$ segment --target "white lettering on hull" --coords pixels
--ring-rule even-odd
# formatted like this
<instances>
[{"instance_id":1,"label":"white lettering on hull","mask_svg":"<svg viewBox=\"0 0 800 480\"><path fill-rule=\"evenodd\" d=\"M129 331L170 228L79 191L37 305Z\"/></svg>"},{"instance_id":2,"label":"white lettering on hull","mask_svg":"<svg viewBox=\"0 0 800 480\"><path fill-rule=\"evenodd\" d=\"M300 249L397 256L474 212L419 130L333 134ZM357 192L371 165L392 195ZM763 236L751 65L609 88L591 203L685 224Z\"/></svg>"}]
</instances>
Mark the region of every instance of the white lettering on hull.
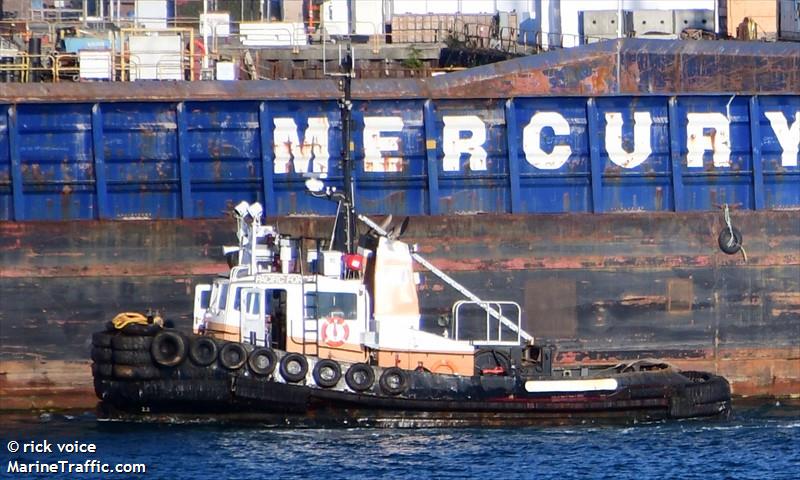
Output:
<instances>
[{"instance_id":1,"label":"white lettering on hull","mask_svg":"<svg viewBox=\"0 0 800 480\"><path fill-rule=\"evenodd\" d=\"M329 167L329 123L327 117L310 117L301 143L296 121L292 118L274 118L274 174L315 172L326 173ZM443 119L442 142L442 169L447 172L455 172L467 168L471 171L487 171L487 125L476 115L444 115ZM713 166L719 168L731 168L731 135L730 120L721 112L689 112L686 118L686 165L691 168L702 168L705 152L712 152ZM556 170L564 166L573 152L567 139L556 139L550 151L545 151L543 139L544 130L551 130L553 136L566 137L571 135L570 124L564 116L555 111L539 111L534 114L522 131L522 146L526 161L539 170ZM404 166L401 151L401 135L405 124L401 116L365 116L363 134L364 156L364 171L402 173ZM624 121L621 112L605 112L605 146L610 162L625 169L633 169L645 163L653 153L652 113L647 111L633 111L633 147L628 152L623 145L623 131ZM800 150L800 111L787 114L780 110L764 112L782 150L781 163L783 167L797 167ZM468 159L467 165L462 165L461 159L466 155Z\"/></svg>"},{"instance_id":2,"label":"white lettering on hull","mask_svg":"<svg viewBox=\"0 0 800 480\"><path fill-rule=\"evenodd\" d=\"M650 112L634 112L634 144L632 152L627 152L622 146L622 128L624 123L621 112L606 112L605 117L606 122L605 137L605 144L610 161L623 168L633 169L645 162L652 153L651 138L651 132L652 120Z\"/></svg>"},{"instance_id":3,"label":"white lettering on hull","mask_svg":"<svg viewBox=\"0 0 800 480\"><path fill-rule=\"evenodd\" d=\"M552 128L554 135L566 136L570 134L569 122L558 112L536 112L523 130L523 149L527 162L534 167L545 170L557 170L565 164L572 152L570 145L555 145L550 153L544 151L542 147L541 136L543 129Z\"/></svg>"},{"instance_id":4,"label":"white lettering on hull","mask_svg":"<svg viewBox=\"0 0 800 480\"><path fill-rule=\"evenodd\" d=\"M364 171L369 172L403 172L402 157L383 154L386 152L400 152L400 137L383 135L386 132L401 132L404 125L403 118L396 116L388 117L364 116L363 142L364 148Z\"/></svg>"},{"instance_id":5,"label":"white lettering on hull","mask_svg":"<svg viewBox=\"0 0 800 480\"><path fill-rule=\"evenodd\" d=\"M711 151L713 155L713 166L718 167L730 167L730 155L731 151L730 140L730 123L727 117L721 113L715 112L708 113L687 113L687 166L693 168L703 168L703 158L705 151Z\"/></svg>"},{"instance_id":6,"label":"white lettering on hull","mask_svg":"<svg viewBox=\"0 0 800 480\"><path fill-rule=\"evenodd\" d=\"M307 172L327 173L328 169L329 151L328 137L329 123L327 117L309 117L308 126L305 132L303 143L299 141L298 128L293 118L274 118L274 174L284 174L293 171L297 173L309 173Z\"/></svg>"},{"instance_id":7,"label":"white lettering on hull","mask_svg":"<svg viewBox=\"0 0 800 480\"><path fill-rule=\"evenodd\" d=\"M795 112L794 121L790 127L788 121L783 112L779 111L764 112L767 119L768 119L773 130L782 149L782 166L787 167L798 167L798 153L800 150L800 112Z\"/></svg>"},{"instance_id":8,"label":"white lettering on hull","mask_svg":"<svg viewBox=\"0 0 800 480\"><path fill-rule=\"evenodd\" d=\"M484 171L488 168L486 163L487 153L483 145L486 141L486 127L484 122L476 115L459 116L444 116L443 117L442 147L444 155L443 160L443 171L461 171L460 156L465 153L469 155L469 170L474 171ZM469 132L470 136L466 138L461 137L462 132Z\"/></svg>"}]
</instances>

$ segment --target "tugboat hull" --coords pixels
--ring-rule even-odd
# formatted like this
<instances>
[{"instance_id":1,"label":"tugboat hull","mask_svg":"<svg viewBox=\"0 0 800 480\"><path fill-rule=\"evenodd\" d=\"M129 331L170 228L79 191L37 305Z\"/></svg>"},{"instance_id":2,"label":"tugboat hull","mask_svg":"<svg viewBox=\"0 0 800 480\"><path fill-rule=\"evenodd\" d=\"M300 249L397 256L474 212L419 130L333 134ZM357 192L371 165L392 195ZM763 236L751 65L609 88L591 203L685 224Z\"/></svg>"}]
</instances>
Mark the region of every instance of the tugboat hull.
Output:
<instances>
[{"instance_id":1,"label":"tugboat hull","mask_svg":"<svg viewBox=\"0 0 800 480\"><path fill-rule=\"evenodd\" d=\"M476 375L471 377L372 367L373 380L365 389L363 384L354 389L348 383L346 372L365 364L338 364L343 374L333 385L319 380L315 367L323 360L312 356L303 356L307 368L304 376L295 382L285 378L279 365L291 356L296 360L298 355L275 351L277 361L266 375L248 361L231 370L229 362L216 358L207 365L199 365L185 353L172 355L183 358L173 366L160 365L173 359L153 354L153 331L143 335L126 335L120 331L95 334L93 352L96 395L101 399L100 414L104 418L144 421L188 421L205 420L255 422L265 424L318 427L334 426L395 427L540 425L572 423L632 423L696 417L726 417L730 411L730 387L724 378L706 373L680 372L668 367L651 370L601 374L586 378L529 377L518 375ZM207 336L184 336L187 346ZM386 379L395 374L401 377L399 386ZM242 343L217 341L220 347ZM170 329L163 334L182 335ZM617 387L597 389L603 384Z\"/></svg>"}]
</instances>

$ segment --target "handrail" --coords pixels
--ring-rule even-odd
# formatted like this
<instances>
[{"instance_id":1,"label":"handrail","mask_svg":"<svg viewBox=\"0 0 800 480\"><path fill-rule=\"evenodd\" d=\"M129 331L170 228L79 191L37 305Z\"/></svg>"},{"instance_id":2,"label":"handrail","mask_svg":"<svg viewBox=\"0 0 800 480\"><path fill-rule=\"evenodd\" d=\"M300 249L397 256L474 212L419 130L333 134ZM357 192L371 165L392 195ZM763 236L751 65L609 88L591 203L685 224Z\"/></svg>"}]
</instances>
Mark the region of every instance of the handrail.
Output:
<instances>
[{"instance_id":1,"label":"handrail","mask_svg":"<svg viewBox=\"0 0 800 480\"><path fill-rule=\"evenodd\" d=\"M417 253L412 251L411 257L447 284L474 302L479 305L488 303L483 301L461 284L441 270L429 262ZM491 307L491 305L485 305L485 309L488 314L497 319L504 325L519 333L519 335L527 341L532 344L534 340L534 337L506 318L499 312ZM358 219L362 221L380 235L388 235L385 229L364 215L358 215Z\"/></svg>"},{"instance_id":2,"label":"handrail","mask_svg":"<svg viewBox=\"0 0 800 480\"><path fill-rule=\"evenodd\" d=\"M522 341L521 314L521 307L517 302L511 301L488 301L460 300L455 302L452 308L452 316L454 323L454 334L455 340L462 340L460 333L459 313L462 307L466 305L474 305L479 307L486 312L486 337L484 341L469 340L476 345L520 345ZM503 312L503 305L514 307L517 313L516 318L516 325L513 327L505 323L502 319L507 319ZM496 311L499 315L497 326L497 340L492 340L491 329L491 325L492 311ZM502 330L504 325L516 332L516 337L515 341L503 341Z\"/></svg>"},{"instance_id":3,"label":"handrail","mask_svg":"<svg viewBox=\"0 0 800 480\"><path fill-rule=\"evenodd\" d=\"M148 33L153 31L151 29L135 28L126 28L120 30L121 39L120 43L121 47L120 58L120 62L121 80L126 80L125 76L126 68L126 55L130 57L130 46L126 44L126 36L138 33ZM185 44L185 36L188 32L188 39L189 51L188 55L190 59L194 59L194 30L189 28L168 28L158 30L159 33L176 33L182 36L181 44ZM189 63L189 78L192 79L194 78L195 69L194 60ZM178 52L182 64L186 56L186 52L182 49ZM126 79L130 81L130 76Z\"/></svg>"}]
</instances>

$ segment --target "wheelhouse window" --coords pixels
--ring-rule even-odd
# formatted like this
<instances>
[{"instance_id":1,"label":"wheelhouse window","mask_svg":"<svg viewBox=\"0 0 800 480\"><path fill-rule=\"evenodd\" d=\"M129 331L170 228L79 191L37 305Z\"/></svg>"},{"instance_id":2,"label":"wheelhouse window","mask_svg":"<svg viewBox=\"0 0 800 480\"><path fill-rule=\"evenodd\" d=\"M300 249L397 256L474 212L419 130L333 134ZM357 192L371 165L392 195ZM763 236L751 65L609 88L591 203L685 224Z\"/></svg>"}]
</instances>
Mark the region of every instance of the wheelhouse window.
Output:
<instances>
[{"instance_id":1,"label":"wheelhouse window","mask_svg":"<svg viewBox=\"0 0 800 480\"><path fill-rule=\"evenodd\" d=\"M226 282L220 285L220 290L218 306L218 310L224 310L227 305L227 298L229 286Z\"/></svg>"},{"instance_id":2,"label":"wheelhouse window","mask_svg":"<svg viewBox=\"0 0 800 480\"><path fill-rule=\"evenodd\" d=\"M357 296L351 293L329 292L312 292L306 294L306 318L315 318L340 317L346 320L357 320Z\"/></svg>"},{"instance_id":3,"label":"wheelhouse window","mask_svg":"<svg viewBox=\"0 0 800 480\"><path fill-rule=\"evenodd\" d=\"M247 291L244 297L245 310L244 310L247 314L254 315L261 315L260 307L261 303L260 299L263 292L253 291Z\"/></svg>"},{"instance_id":4,"label":"wheelhouse window","mask_svg":"<svg viewBox=\"0 0 800 480\"><path fill-rule=\"evenodd\" d=\"M237 312L241 310L241 298L243 287L238 287L235 291L233 297L233 311Z\"/></svg>"},{"instance_id":5,"label":"wheelhouse window","mask_svg":"<svg viewBox=\"0 0 800 480\"><path fill-rule=\"evenodd\" d=\"M213 311L220 311L225 309L227 302L228 287L228 283L214 283L210 295L210 301L209 305Z\"/></svg>"}]
</instances>

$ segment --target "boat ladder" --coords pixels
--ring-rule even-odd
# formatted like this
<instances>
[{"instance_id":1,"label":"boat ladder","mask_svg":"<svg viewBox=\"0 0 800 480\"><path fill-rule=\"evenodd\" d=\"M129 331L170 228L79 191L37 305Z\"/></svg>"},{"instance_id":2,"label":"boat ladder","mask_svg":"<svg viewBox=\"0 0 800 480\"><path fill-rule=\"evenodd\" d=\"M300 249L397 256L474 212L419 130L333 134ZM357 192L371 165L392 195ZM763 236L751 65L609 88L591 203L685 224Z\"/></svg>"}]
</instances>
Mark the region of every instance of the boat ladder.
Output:
<instances>
[{"instance_id":1,"label":"boat ladder","mask_svg":"<svg viewBox=\"0 0 800 480\"><path fill-rule=\"evenodd\" d=\"M302 351L303 355L319 356L319 326L318 303L318 274L314 273L314 286L312 291L306 291L305 281L303 284L304 299L305 305L303 316Z\"/></svg>"}]
</instances>

